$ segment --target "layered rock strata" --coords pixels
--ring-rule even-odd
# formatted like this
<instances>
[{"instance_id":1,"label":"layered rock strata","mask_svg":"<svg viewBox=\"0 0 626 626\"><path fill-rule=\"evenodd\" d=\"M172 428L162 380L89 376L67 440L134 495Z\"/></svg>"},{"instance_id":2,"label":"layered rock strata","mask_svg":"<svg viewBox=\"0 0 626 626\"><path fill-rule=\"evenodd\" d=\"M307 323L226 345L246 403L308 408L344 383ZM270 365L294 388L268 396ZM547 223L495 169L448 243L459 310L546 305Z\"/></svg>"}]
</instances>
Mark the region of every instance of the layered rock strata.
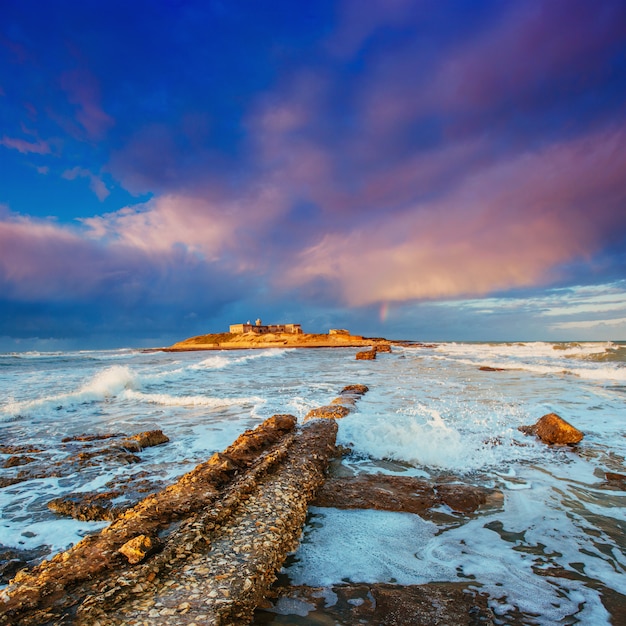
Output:
<instances>
[{"instance_id":1,"label":"layered rock strata","mask_svg":"<svg viewBox=\"0 0 626 626\"><path fill-rule=\"evenodd\" d=\"M166 489L145 499L101 532L85 539L65 553L59 554L28 572L20 572L2 593L0 607L0 624L36 624L54 620L83 602L84 598L109 585L111 580L129 575L131 567L118 551L126 542L140 535L163 538L174 537L177 525L182 521L198 515L208 507L215 504L221 491L241 482L241 475L252 477L284 458L292 441L296 420L293 416L276 415L270 418L253 431L247 431L222 453L217 453Z\"/></svg>"},{"instance_id":2,"label":"layered rock strata","mask_svg":"<svg viewBox=\"0 0 626 626\"><path fill-rule=\"evenodd\" d=\"M434 483L429 480L413 477L373 474L361 474L350 477L335 477L328 479L319 491L313 505L323 507L370 509L413 513L425 518L431 517L431 510L445 504L454 513L468 514L473 513L483 506L501 506L503 499L502 492L461 483Z\"/></svg>"},{"instance_id":3,"label":"layered rock strata","mask_svg":"<svg viewBox=\"0 0 626 626\"><path fill-rule=\"evenodd\" d=\"M224 453L217 453L166 489L145 499L120 517L107 528L28 572L20 572L0 596L0 624L24 625L54 623L68 623L96 625L209 623L214 624L246 624L274 579L288 552L296 547L305 519L308 505L324 480L326 467L335 450L337 425L334 420L313 420L297 429L295 416L275 415L254 430L245 432ZM343 390L339 398L346 402L346 411L368 388L353 385Z\"/></svg>"}]
</instances>

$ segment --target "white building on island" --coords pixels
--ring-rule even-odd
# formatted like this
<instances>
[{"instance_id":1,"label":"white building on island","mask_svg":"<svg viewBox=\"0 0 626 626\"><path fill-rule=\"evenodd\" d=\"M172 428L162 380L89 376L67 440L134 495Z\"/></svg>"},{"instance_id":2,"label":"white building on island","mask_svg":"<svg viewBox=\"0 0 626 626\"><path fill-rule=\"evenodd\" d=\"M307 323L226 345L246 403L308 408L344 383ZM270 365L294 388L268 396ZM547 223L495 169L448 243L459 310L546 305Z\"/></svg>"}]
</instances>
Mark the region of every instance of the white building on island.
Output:
<instances>
[{"instance_id":1,"label":"white building on island","mask_svg":"<svg viewBox=\"0 0 626 626\"><path fill-rule=\"evenodd\" d=\"M249 322L230 325L230 333L237 334L249 333L250 332L259 334L274 333L281 333L302 334L303 332L300 324L285 324L263 325L261 319L257 319L253 325Z\"/></svg>"}]
</instances>

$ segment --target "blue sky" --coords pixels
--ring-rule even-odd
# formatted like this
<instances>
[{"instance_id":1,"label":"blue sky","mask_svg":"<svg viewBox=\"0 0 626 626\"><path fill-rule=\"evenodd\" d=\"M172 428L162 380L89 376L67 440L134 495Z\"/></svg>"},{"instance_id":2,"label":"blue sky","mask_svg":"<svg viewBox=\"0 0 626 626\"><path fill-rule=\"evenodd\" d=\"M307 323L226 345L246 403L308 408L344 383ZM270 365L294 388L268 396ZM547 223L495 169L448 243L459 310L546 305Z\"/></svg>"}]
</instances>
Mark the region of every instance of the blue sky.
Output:
<instances>
[{"instance_id":1,"label":"blue sky","mask_svg":"<svg viewBox=\"0 0 626 626\"><path fill-rule=\"evenodd\" d=\"M299 322L311 333L342 326L366 335L435 340L626 339L626 6L619 0L534 0L524 1L381 0L296 3L284 1L158 2L4 0L0 14L0 350L164 345L190 335L224 330L229 323L260 317L269 322Z\"/></svg>"}]
</instances>

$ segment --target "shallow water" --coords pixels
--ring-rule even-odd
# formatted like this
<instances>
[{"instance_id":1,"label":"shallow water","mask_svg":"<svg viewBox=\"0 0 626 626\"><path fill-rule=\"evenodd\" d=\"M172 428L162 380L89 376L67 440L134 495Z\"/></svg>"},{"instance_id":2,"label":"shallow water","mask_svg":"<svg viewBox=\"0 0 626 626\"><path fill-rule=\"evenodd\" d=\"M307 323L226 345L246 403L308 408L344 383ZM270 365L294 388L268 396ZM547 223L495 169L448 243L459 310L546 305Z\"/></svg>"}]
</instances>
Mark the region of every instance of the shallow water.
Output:
<instances>
[{"instance_id":1,"label":"shallow water","mask_svg":"<svg viewBox=\"0 0 626 626\"><path fill-rule=\"evenodd\" d=\"M626 528L626 493L605 488L604 471L626 473L626 350L623 345L607 343L555 344L544 343L472 344L397 348L373 361L355 361L353 349L286 350L174 353L146 353L130 350L93 352L0 355L0 446L32 444L51 460L61 456L61 438L85 433L136 432L160 428L170 437L172 443L143 451L141 463L110 470L122 474L148 470L168 482L232 442L240 432L275 413L288 412L302 418L309 409L327 403L347 384L364 383L371 387L352 414L340 422L338 442L352 447L354 453L343 461L347 471L385 472L451 478L503 490L504 506L469 520L444 511L438 526L411 514L313 509L302 545L285 572L295 583L326 586L344 581L413 584L435 581L466 581L488 592L497 613L515 605L540 624L609 623L610 616L602 601L603 594L619 604L626 593L624 532ZM110 477L94 467L69 476L25 481L0 490L0 544L25 548L46 544L60 551L103 524L61 519L47 509L46 502L66 492L99 489ZM518 432L519 425L532 423L547 412L556 412L586 433L578 450L546 446ZM24 466L0 470L0 476L15 476ZM503 371L479 371L479 366L500 367Z\"/></svg>"}]
</instances>

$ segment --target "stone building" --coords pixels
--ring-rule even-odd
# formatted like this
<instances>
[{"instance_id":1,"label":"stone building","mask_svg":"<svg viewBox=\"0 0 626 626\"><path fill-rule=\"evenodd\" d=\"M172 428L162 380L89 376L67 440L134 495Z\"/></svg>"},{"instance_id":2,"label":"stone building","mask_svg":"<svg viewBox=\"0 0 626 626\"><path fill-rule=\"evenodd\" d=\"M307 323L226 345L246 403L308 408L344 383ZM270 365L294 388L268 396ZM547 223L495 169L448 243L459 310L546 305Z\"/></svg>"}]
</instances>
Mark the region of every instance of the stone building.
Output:
<instances>
[{"instance_id":1,"label":"stone building","mask_svg":"<svg viewBox=\"0 0 626 626\"><path fill-rule=\"evenodd\" d=\"M249 332L258 334L275 333L281 333L302 334L303 332L300 324L283 324L263 325L261 319L257 319L253 325L249 321L242 324L236 324L230 325L230 333L237 334L249 333Z\"/></svg>"}]
</instances>

